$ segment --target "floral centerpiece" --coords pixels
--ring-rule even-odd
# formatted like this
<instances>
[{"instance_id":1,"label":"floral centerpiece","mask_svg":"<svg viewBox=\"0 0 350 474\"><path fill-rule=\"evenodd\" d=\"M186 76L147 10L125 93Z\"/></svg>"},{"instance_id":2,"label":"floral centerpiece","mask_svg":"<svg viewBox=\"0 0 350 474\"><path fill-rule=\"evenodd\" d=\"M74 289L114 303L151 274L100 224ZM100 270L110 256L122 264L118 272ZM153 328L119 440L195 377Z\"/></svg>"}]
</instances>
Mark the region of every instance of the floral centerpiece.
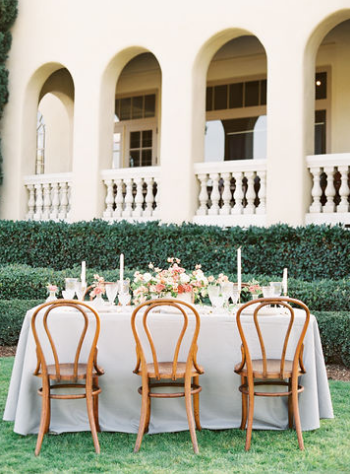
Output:
<instances>
[{"instance_id":1,"label":"floral centerpiece","mask_svg":"<svg viewBox=\"0 0 350 474\"><path fill-rule=\"evenodd\" d=\"M46 300L47 302L56 300L56 292L58 291L58 287L57 286L50 283L48 283L46 287L47 290L49 294L48 298Z\"/></svg>"},{"instance_id":2,"label":"floral centerpiece","mask_svg":"<svg viewBox=\"0 0 350 474\"><path fill-rule=\"evenodd\" d=\"M97 274L94 275L94 280L93 285L94 287L90 294L91 297L94 298L105 293L105 281L103 277Z\"/></svg>"},{"instance_id":3,"label":"floral centerpiece","mask_svg":"<svg viewBox=\"0 0 350 474\"><path fill-rule=\"evenodd\" d=\"M170 266L165 269L154 267L153 263L149 263L149 271L144 273L137 271L134 274L134 279L131 286L135 304L140 304L150 299L161 297L177 297L184 294L193 294L194 300L198 300L200 296L208 286L208 280L201 269L201 265L196 265L195 270L188 272L184 267L180 266L181 260L173 257L167 259Z\"/></svg>"}]
</instances>

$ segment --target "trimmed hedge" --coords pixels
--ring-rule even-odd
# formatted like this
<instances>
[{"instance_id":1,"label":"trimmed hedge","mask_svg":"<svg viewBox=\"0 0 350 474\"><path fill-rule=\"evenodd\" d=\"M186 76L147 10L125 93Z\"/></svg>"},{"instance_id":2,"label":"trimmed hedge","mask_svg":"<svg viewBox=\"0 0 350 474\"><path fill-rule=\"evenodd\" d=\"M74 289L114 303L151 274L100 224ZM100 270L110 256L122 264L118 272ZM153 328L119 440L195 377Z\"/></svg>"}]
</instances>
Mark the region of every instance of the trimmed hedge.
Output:
<instances>
[{"instance_id":1,"label":"trimmed hedge","mask_svg":"<svg viewBox=\"0 0 350 474\"><path fill-rule=\"evenodd\" d=\"M129 268L145 268L150 261L159 266L164 266L169 255L179 257L186 268L192 268L200 262L205 272L230 274L236 272L236 249L242 245L242 263L244 272L257 275L282 275L283 267L288 267L289 275L294 278L309 281L316 279L342 279L348 276L350 265L350 231L340 226L317 226L313 225L295 228L285 225L275 225L268 228L252 227L245 229L238 227L224 229L213 226L202 226L193 224L173 225L160 225L156 222L133 224L125 222L110 224L99 219L89 222L80 222L72 224L49 222L0 221L0 264L16 263L39 267L61 270L72 267L83 260L87 260L87 267L105 270L119 267L119 253L124 252L126 264Z\"/></svg>"},{"instance_id":2,"label":"trimmed hedge","mask_svg":"<svg viewBox=\"0 0 350 474\"><path fill-rule=\"evenodd\" d=\"M19 300L13 299L10 301L0 301L0 345L7 346L13 346L17 344L19 337L23 321L27 311L31 308L40 304L43 303L43 300Z\"/></svg>"},{"instance_id":3,"label":"trimmed hedge","mask_svg":"<svg viewBox=\"0 0 350 474\"><path fill-rule=\"evenodd\" d=\"M76 266L71 269L59 270L55 270L48 268L35 268L24 265L9 265L7 266L0 266L0 300L7 300L12 298L19 299L44 299L47 295L46 287L48 283L56 284L62 290L65 285L64 279L68 277L80 277L81 266ZM337 281L333 280L322 280L312 283L290 278L288 282L288 292L290 296L302 300L309 306L312 311L343 311L350 310L350 279L346 279ZM88 284L93 283L93 274L98 273L104 277L106 281L116 281L119 277L119 270L110 270L94 269L88 268L86 276ZM275 276L243 275L243 281L248 281L257 280L261 285L268 284L268 282L281 280L281 275ZM125 277L132 279L135 269L125 269ZM228 274L232 281L236 281L236 274ZM147 265L138 269L146 271Z\"/></svg>"}]
</instances>

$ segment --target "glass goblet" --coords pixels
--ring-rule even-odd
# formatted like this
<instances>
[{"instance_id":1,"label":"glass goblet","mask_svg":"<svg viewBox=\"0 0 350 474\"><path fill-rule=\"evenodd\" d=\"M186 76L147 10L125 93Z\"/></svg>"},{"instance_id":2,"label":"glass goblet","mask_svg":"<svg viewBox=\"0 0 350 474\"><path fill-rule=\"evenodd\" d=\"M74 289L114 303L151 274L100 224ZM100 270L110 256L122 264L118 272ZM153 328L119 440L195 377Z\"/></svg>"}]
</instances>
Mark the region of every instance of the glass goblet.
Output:
<instances>
[{"instance_id":1,"label":"glass goblet","mask_svg":"<svg viewBox=\"0 0 350 474\"><path fill-rule=\"evenodd\" d=\"M271 286L262 286L263 297L266 298L272 297L275 296L274 292L274 288Z\"/></svg>"},{"instance_id":2,"label":"glass goblet","mask_svg":"<svg viewBox=\"0 0 350 474\"><path fill-rule=\"evenodd\" d=\"M83 286L82 282L76 281L75 284L75 292L79 301L83 301L86 289L86 284L84 285Z\"/></svg>"},{"instance_id":3,"label":"glass goblet","mask_svg":"<svg viewBox=\"0 0 350 474\"><path fill-rule=\"evenodd\" d=\"M113 282L111 283L107 283L105 284L106 294L109 302L112 306L114 303L114 299L115 301L118 291L118 282Z\"/></svg>"},{"instance_id":4,"label":"glass goblet","mask_svg":"<svg viewBox=\"0 0 350 474\"><path fill-rule=\"evenodd\" d=\"M65 290L68 291L73 291L73 298L74 296L75 290L75 286L78 281L78 279L76 278L66 278L65 281Z\"/></svg>"},{"instance_id":5,"label":"glass goblet","mask_svg":"<svg viewBox=\"0 0 350 474\"><path fill-rule=\"evenodd\" d=\"M75 293L75 289L67 289L63 291L62 290L62 295L64 299L71 300L74 298Z\"/></svg>"},{"instance_id":6,"label":"glass goblet","mask_svg":"<svg viewBox=\"0 0 350 474\"><path fill-rule=\"evenodd\" d=\"M282 283L280 282L270 282L270 285L273 289L273 296L279 297L281 295L282 291Z\"/></svg>"},{"instance_id":7,"label":"glass goblet","mask_svg":"<svg viewBox=\"0 0 350 474\"><path fill-rule=\"evenodd\" d=\"M129 280L125 280L121 281L119 279L118 284L118 299L123 308L124 307L129 304L131 299L130 290L130 284Z\"/></svg>"},{"instance_id":8,"label":"glass goblet","mask_svg":"<svg viewBox=\"0 0 350 474\"><path fill-rule=\"evenodd\" d=\"M222 308L223 304L224 304L225 300L224 296L222 296L220 286L216 286L212 285L208 287L208 295L211 303L214 308Z\"/></svg>"},{"instance_id":9,"label":"glass goblet","mask_svg":"<svg viewBox=\"0 0 350 474\"><path fill-rule=\"evenodd\" d=\"M221 293L224 299L224 302L225 306L226 306L230 297L232 297L233 292L234 288L234 284L231 282L223 282L225 283L221 283L220 288L221 286Z\"/></svg>"}]
</instances>

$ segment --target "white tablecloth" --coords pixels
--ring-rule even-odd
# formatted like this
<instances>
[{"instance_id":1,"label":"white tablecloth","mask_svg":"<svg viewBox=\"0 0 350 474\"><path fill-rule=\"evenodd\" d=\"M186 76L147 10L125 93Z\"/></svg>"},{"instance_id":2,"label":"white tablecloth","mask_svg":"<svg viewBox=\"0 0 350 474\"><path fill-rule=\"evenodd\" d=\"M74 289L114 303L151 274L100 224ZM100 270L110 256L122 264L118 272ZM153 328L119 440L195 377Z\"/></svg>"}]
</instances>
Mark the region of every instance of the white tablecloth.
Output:
<instances>
[{"instance_id":1,"label":"white tablecloth","mask_svg":"<svg viewBox=\"0 0 350 474\"><path fill-rule=\"evenodd\" d=\"M240 377L233 372L234 365L241 360L240 340L234 316L222 312L218 314L202 314L201 319L201 328L198 344L198 363L204 367L206 373L199 378L203 389L200 395L200 415L203 428L222 429L239 427L241 415L241 395L238 389ZM100 398L100 424L103 431L136 433L138 428L141 402L137 389L141 384L141 378L132 372L135 366L135 345L130 324L131 312L128 308L125 312L101 312L101 330L99 342L98 362L105 370L105 375L99 378L102 391ZM4 416L4 420L15 422L14 431L20 434L37 433L40 419L41 397L36 394L41 380L32 375L36 365L35 343L29 326L33 310L29 310L23 324L14 365ZM300 381L306 389L300 396L300 412L303 431L320 428L320 418L333 418L333 413L326 371L316 319L312 315L305 341L304 361L307 372ZM184 399L153 399L151 419L149 433L188 430ZM53 400L50 430L54 432L84 431L89 429L84 400ZM287 416L286 397L268 399L257 396L255 406L254 429L286 429L288 425ZM178 317L174 314L166 314L167 322L160 330L159 321L165 315L157 314L153 323L165 349L169 347L167 340L178 325ZM264 328L273 347L280 338L279 333L284 326L283 317L276 314L265 319ZM63 335L64 343L68 348L70 334L65 331ZM72 316L69 312L62 312L57 320ZM296 311L296 324L301 324Z\"/></svg>"}]
</instances>

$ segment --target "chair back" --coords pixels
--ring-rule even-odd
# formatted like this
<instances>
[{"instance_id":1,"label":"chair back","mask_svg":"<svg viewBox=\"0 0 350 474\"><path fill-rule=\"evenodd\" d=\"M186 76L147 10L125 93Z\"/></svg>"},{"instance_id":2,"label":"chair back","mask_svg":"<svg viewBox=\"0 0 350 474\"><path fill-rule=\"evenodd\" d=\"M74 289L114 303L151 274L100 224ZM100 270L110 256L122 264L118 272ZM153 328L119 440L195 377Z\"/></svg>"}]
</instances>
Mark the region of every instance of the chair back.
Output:
<instances>
[{"instance_id":1,"label":"chair back","mask_svg":"<svg viewBox=\"0 0 350 474\"><path fill-rule=\"evenodd\" d=\"M151 355L156 379L160 380L159 365L159 360L155 343L152 337L151 331L148 322L149 316L153 311L158 309L160 316L166 320L168 316L175 312L181 314L183 320L181 329L177 338L174 352L172 358L172 369L171 378L176 381L176 376L179 359L179 354L188 326L189 318L189 314L194 314L195 325L192 338L186 359L186 373L192 370L193 366L200 372L196 359L198 347L197 343L200 327L200 318L198 313L195 308L191 304L175 299L157 299L147 301L139 305L133 312L131 320L132 329L136 344L137 363L134 372L138 373L141 366L141 370L146 367L147 362L145 354L145 345L147 342ZM139 313L142 313L142 323L146 338L142 341L138 330L136 320ZM176 311L161 311L166 307Z\"/></svg>"},{"instance_id":2,"label":"chair back","mask_svg":"<svg viewBox=\"0 0 350 474\"><path fill-rule=\"evenodd\" d=\"M300 334L296 341L294 353L292 358L293 362L293 371L300 367L301 371L305 374L305 370L302 358L304 345L303 343L309 322L310 318L310 312L307 306L301 301L287 297L273 297L271 298L262 298L250 301L239 308L236 319L238 328L242 343L242 362L239 371L246 365L248 373L252 373L252 360L251 352L247 338L247 330L242 323L242 314L244 319L251 317L253 319L261 354L263 377L267 377L267 347L259 321L259 319L277 315L275 309L278 309L278 314L286 318L285 333L279 357L272 357L280 361L279 372L279 379L285 379L285 367L286 357L290 342L290 338L295 321L295 308L304 310L304 316L303 323ZM274 305L278 308L272 308L269 312L268 306ZM251 311L247 310L252 305Z\"/></svg>"},{"instance_id":3,"label":"chair back","mask_svg":"<svg viewBox=\"0 0 350 474\"><path fill-rule=\"evenodd\" d=\"M49 357L53 360L55 368L55 381L61 381L61 371L60 364L68 362L60 357L59 352L55 343L56 338L53 330L50 329L49 319L51 321L60 314L60 310L67 308L75 310L73 314L69 314L59 322L60 332L65 331L70 340L73 332L74 334L74 343L72 349L74 356L73 360L68 361L73 364L73 379L78 380L78 367L82 360L82 349L86 340L85 351L88 357L84 356L83 362L87 364L86 372L92 374L92 369L96 361L97 353L97 343L100 331L100 319L98 314L95 309L83 302L75 300L56 300L42 304L36 309L31 320L31 326L36 345L38 364L34 374L38 375L41 369L43 376L47 374L47 361ZM74 317L78 317L82 322L81 330L72 327L72 321Z\"/></svg>"}]
</instances>

